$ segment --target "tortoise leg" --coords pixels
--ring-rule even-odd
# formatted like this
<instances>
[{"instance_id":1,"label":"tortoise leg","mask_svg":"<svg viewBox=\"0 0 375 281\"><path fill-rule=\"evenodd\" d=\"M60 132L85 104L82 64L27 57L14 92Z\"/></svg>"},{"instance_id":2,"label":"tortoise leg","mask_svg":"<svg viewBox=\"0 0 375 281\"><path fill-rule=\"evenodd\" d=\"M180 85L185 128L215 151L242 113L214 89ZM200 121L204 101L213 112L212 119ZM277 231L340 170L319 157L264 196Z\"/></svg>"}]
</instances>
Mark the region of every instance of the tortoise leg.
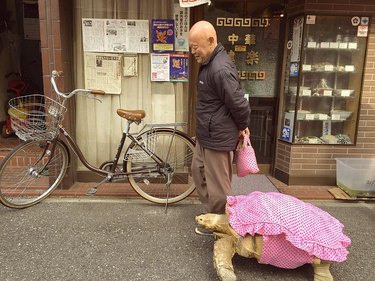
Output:
<instances>
[{"instance_id":1,"label":"tortoise leg","mask_svg":"<svg viewBox=\"0 0 375 281\"><path fill-rule=\"evenodd\" d=\"M333 277L330 272L330 263L323 261L320 260L315 258L312 265L314 270L314 281L333 281Z\"/></svg>"},{"instance_id":2,"label":"tortoise leg","mask_svg":"<svg viewBox=\"0 0 375 281\"><path fill-rule=\"evenodd\" d=\"M220 280L225 281L233 281L237 280L232 263L232 259L235 253L234 238L227 235L215 241L214 246L214 255L213 259L215 268Z\"/></svg>"},{"instance_id":3,"label":"tortoise leg","mask_svg":"<svg viewBox=\"0 0 375 281\"><path fill-rule=\"evenodd\" d=\"M263 237L258 235L254 236L246 235L246 236L240 239L236 239L235 241L237 241L236 245L236 249L235 251L238 255L249 258L255 258L259 261L261 256L262 250L263 241Z\"/></svg>"}]
</instances>

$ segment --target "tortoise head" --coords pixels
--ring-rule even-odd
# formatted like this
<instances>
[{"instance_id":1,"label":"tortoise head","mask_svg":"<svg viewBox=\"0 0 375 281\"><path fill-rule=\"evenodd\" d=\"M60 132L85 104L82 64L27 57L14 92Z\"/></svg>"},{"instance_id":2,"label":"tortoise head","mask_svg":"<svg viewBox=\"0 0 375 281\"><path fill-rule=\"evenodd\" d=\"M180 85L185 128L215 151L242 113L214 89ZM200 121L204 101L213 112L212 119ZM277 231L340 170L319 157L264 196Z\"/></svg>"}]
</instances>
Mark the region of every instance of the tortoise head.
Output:
<instances>
[{"instance_id":1,"label":"tortoise head","mask_svg":"<svg viewBox=\"0 0 375 281\"><path fill-rule=\"evenodd\" d=\"M228 218L226 214L220 214L206 213L208 214L203 214L195 217L197 218L195 218L197 224L207 229L215 232L228 234L231 235L232 233L228 222Z\"/></svg>"}]
</instances>

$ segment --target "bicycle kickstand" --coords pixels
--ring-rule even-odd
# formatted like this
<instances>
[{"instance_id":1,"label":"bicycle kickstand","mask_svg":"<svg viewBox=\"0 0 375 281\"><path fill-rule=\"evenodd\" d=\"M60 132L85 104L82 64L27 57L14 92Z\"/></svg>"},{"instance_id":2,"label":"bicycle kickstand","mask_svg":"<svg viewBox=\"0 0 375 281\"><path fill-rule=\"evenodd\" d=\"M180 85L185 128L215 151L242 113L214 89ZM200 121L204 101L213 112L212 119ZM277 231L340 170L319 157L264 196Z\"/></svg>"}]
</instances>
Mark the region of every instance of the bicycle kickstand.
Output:
<instances>
[{"instance_id":1,"label":"bicycle kickstand","mask_svg":"<svg viewBox=\"0 0 375 281\"><path fill-rule=\"evenodd\" d=\"M168 179L166 184L167 192L167 196L165 206L165 214L167 214L168 202L170 190L170 185L172 181L172 179L170 173L168 173L167 177Z\"/></svg>"},{"instance_id":2,"label":"bicycle kickstand","mask_svg":"<svg viewBox=\"0 0 375 281\"><path fill-rule=\"evenodd\" d=\"M108 176L106 177L101 181L93 187L89 188L86 193L86 195L91 195L91 196L96 194L98 187L104 183L110 181L112 178L112 176Z\"/></svg>"}]
</instances>

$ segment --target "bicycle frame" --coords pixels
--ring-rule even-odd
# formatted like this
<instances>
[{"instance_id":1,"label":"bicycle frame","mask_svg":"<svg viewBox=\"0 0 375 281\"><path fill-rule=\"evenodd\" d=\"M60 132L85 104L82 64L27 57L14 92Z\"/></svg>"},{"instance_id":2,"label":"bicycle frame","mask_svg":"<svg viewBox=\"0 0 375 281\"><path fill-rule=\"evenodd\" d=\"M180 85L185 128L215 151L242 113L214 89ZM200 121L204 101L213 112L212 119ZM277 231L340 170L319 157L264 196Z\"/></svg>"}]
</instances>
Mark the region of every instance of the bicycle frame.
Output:
<instances>
[{"instance_id":1,"label":"bicycle frame","mask_svg":"<svg viewBox=\"0 0 375 281\"><path fill-rule=\"evenodd\" d=\"M111 171L104 170L94 166L89 163L85 157L75 141L61 124L59 128L60 132L64 137L68 145L84 165L87 168L91 171L96 173L106 178L108 181L124 179L130 175L146 173L161 173L162 175L161 169L163 165L164 161L147 148L142 142L137 139L141 134L147 132L146 128L150 126L150 130L158 128L170 129L166 127L172 127L173 125L174 129L170 128L171 132L175 132L177 131L176 127L179 126L185 125L185 123L176 123L154 124L145 124L141 130L137 133L135 137L129 133L131 123L134 122L128 121L126 125L125 129L122 135L112 166ZM128 138L133 142L137 144L143 151L149 155L149 157L157 163L157 168L153 169L141 169L133 172L129 172L124 170L119 172L115 170L118 164L121 152L123 151L126 138ZM59 138L58 136L54 141L56 142ZM126 162L125 158L123 161Z\"/></svg>"},{"instance_id":2,"label":"bicycle frame","mask_svg":"<svg viewBox=\"0 0 375 281\"><path fill-rule=\"evenodd\" d=\"M52 148L51 150L48 150L50 146L48 143L46 147L45 148L43 154L38 158L33 166L29 167L28 173L33 176L38 177L43 173L48 165L53 156L58 138L56 138L55 141L51 142ZM43 159L43 157L47 154L48 154L49 160L45 163L41 169L37 170L35 168ZM47 151L50 151L50 153L47 153Z\"/></svg>"}]
</instances>

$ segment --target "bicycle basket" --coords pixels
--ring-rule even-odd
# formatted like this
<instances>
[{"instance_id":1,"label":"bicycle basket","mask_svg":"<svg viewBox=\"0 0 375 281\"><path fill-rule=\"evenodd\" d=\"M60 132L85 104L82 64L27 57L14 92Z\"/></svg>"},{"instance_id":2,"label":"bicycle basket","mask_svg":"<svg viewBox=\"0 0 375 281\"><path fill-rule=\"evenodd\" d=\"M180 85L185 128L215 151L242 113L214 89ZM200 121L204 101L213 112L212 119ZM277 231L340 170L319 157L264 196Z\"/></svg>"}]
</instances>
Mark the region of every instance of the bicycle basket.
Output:
<instances>
[{"instance_id":1,"label":"bicycle basket","mask_svg":"<svg viewBox=\"0 0 375 281\"><path fill-rule=\"evenodd\" d=\"M12 98L9 102L10 109L8 111L11 121L11 127L19 138L25 141L30 140L51 140L57 136L59 132L59 125L63 119L66 108L61 104L48 97L41 95L35 94L31 95Z\"/></svg>"}]
</instances>

